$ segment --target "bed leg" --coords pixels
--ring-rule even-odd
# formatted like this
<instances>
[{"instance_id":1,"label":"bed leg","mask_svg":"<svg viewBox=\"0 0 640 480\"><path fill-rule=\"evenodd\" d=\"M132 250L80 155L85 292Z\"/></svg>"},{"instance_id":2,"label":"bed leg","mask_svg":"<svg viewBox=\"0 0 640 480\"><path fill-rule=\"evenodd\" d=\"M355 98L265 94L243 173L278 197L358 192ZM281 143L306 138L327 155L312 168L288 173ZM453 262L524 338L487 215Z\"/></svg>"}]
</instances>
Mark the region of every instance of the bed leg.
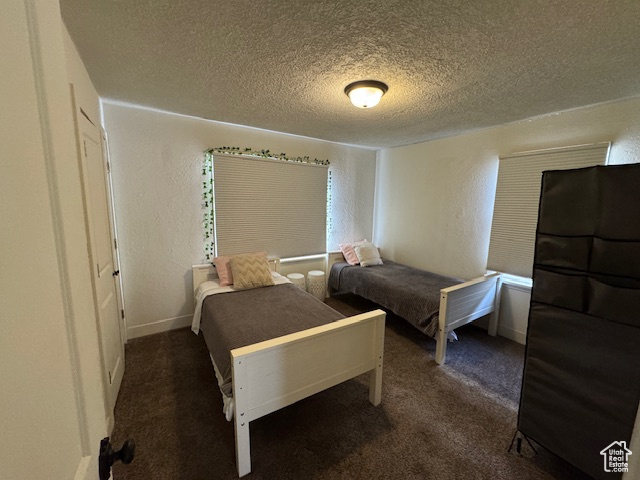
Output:
<instances>
[{"instance_id":1,"label":"bed leg","mask_svg":"<svg viewBox=\"0 0 640 480\"><path fill-rule=\"evenodd\" d=\"M444 365L446 357L447 339L447 332L443 329L439 329L436 340L437 344L436 345L436 356L435 361L440 365Z\"/></svg>"},{"instance_id":2,"label":"bed leg","mask_svg":"<svg viewBox=\"0 0 640 480\"><path fill-rule=\"evenodd\" d=\"M497 335L498 323L498 314L499 313L494 310L494 312L490 314L489 320L488 333L488 334L492 336L496 336Z\"/></svg>"},{"instance_id":3,"label":"bed leg","mask_svg":"<svg viewBox=\"0 0 640 480\"><path fill-rule=\"evenodd\" d=\"M243 419L240 413L236 411L235 418L235 429L236 451L236 459L238 474L239 478L251 472L250 445L250 441L249 422Z\"/></svg>"},{"instance_id":4,"label":"bed leg","mask_svg":"<svg viewBox=\"0 0 640 480\"><path fill-rule=\"evenodd\" d=\"M493 336L497 336L499 315L500 310L501 290L501 278L499 275L496 280L495 294L494 299L494 307L493 311L490 316L489 321L488 331L489 335Z\"/></svg>"},{"instance_id":5,"label":"bed leg","mask_svg":"<svg viewBox=\"0 0 640 480\"><path fill-rule=\"evenodd\" d=\"M375 359L375 368L370 372L369 385L369 400L372 405L377 406L381 403L382 384L383 362L384 341L385 329L385 324L386 314L382 314L376 321L375 345L374 349Z\"/></svg>"},{"instance_id":6,"label":"bed leg","mask_svg":"<svg viewBox=\"0 0 640 480\"><path fill-rule=\"evenodd\" d=\"M372 405L377 406L381 403L382 372L382 366L380 365L370 371L369 388L369 400Z\"/></svg>"}]
</instances>

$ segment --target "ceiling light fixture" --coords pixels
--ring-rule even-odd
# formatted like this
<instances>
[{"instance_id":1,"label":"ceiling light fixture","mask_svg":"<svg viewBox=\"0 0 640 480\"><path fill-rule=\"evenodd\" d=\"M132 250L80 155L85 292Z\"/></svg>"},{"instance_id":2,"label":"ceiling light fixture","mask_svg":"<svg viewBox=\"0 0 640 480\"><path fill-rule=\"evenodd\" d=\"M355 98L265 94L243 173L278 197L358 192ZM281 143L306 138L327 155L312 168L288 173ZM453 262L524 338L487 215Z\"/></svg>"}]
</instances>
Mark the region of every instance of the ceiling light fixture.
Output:
<instances>
[{"instance_id":1,"label":"ceiling light fixture","mask_svg":"<svg viewBox=\"0 0 640 480\"><path fill-rule=\"evenodd\" d=\"M367 80L363 81L357 81L346 86L344 92L350 99L353 105L359 108L370 108L376 106L382 97L388 90L388 86L382 82L373 80Z\"/></svg>"}]
</instances>

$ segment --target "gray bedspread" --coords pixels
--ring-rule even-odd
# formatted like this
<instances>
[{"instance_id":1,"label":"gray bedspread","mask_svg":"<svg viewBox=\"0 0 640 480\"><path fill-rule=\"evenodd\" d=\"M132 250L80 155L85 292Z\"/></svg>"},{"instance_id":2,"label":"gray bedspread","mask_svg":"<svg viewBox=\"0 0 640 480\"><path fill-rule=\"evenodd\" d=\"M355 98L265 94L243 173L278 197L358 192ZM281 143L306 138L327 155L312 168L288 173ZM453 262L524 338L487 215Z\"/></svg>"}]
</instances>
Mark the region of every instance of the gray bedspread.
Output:
<instances>
[{"instance_id":1,"label":"gray bedspread","mask_svg":"<svg viewBox=\"0 0 640 480\"><path fill-rule=\"evenodd\" d=\"M232 373L230 355L231 350L336 321L345 317L321 301L292 284L284 284L274 286L207 296L203 302L200 327L209 350L224 381L221 389L225 395L232 396Z\"/></svg>"},{"instance_id":2,"label":"gray bedspread","mask_svg":"<svg viewBox=\"0 0 640 480\"><path fill-rule=\"evenodd\" d=\"M461 280L432 273L403 265L387 260L383 260L383 265L366 267L352 266L346 263L337 263L332 266L329 277L329 287L334 291L340 293L350 292L372 301L391 311L406 320L422 332L433 337L437 332L440 301L440 289L461 283Z\"/></svg>"}]
</instances>

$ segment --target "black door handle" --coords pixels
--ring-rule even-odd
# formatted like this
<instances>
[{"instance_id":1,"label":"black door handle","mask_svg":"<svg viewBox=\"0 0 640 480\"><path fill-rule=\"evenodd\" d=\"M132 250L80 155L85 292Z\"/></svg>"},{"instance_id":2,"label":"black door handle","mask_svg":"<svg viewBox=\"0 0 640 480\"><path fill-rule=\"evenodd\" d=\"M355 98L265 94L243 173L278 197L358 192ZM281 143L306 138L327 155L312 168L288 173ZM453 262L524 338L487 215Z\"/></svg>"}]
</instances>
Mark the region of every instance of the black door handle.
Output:
<instances>
[{"instance_id":1,"label":"black door handle","mask_svg":"<svg viewBox=\"0 0 640 480\"><path fill-rule=\"evenodd\" d=\"M135 442L131 439L126 440L120 450L114 451L108 436L107 438L102 439L100 444L99 465L99 480L108 480L111 476L111 467L118 460L125 464L131 463L134 457L135 451Z\"/></svg>"}]
</instances>

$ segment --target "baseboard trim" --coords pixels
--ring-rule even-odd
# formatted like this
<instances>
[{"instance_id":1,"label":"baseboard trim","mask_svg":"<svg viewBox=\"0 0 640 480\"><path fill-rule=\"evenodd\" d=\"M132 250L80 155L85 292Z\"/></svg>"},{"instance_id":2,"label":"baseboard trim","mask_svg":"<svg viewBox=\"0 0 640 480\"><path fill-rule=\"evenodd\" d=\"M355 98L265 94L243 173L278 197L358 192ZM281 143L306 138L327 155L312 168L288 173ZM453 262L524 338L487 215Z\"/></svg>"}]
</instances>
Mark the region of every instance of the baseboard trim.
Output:
<instances>
[{"instance_id":1,"label":"baseboard trim","mask_svg":"<svg viewBox=\"0 0 640 480\"><path fill-rule=\"evenodd\" d=\"M172 330L189 326L192 321L192 315L187 315L185 316L175 317L161 320L141 325L131 326L127 328L127 340Z\"/></svg>"},{"instance_id":2,"label":"baseboard trim","mask_svg":"<svg viewBox=\"0 0 640 480\"><path fill-rule=\"evenodd\" d=\"M522 332L506 327L498 325L498 335L502 336L509 339L521 344L524 345L526 344L526 333Z\"/></svg>"},{"instance_id":3,"label":"baseboard trim","mask_svg":"<svg viewBox=\"0 0 640 480\"><path fill-rule=\"evenodd\" d=\"M89 455L81 458L81 459L74 476L74 480L88 480L95 477L95 473L97 470L97 464L96 466L96 470L90 469L92 463L96 463L95 460L96 460L95 456Z\"/></svg>"},{"instance_id":4,"label":"baseboard trim","mask_svg":"<svg viewBox=\"0 0 640 480\"><path fill-rule=\"evenodd\" d=\"M111 436L115 425L115 420L113 411L107 416L106 420L107 432L107 436Z\"/></svg>"}]
</instances>

